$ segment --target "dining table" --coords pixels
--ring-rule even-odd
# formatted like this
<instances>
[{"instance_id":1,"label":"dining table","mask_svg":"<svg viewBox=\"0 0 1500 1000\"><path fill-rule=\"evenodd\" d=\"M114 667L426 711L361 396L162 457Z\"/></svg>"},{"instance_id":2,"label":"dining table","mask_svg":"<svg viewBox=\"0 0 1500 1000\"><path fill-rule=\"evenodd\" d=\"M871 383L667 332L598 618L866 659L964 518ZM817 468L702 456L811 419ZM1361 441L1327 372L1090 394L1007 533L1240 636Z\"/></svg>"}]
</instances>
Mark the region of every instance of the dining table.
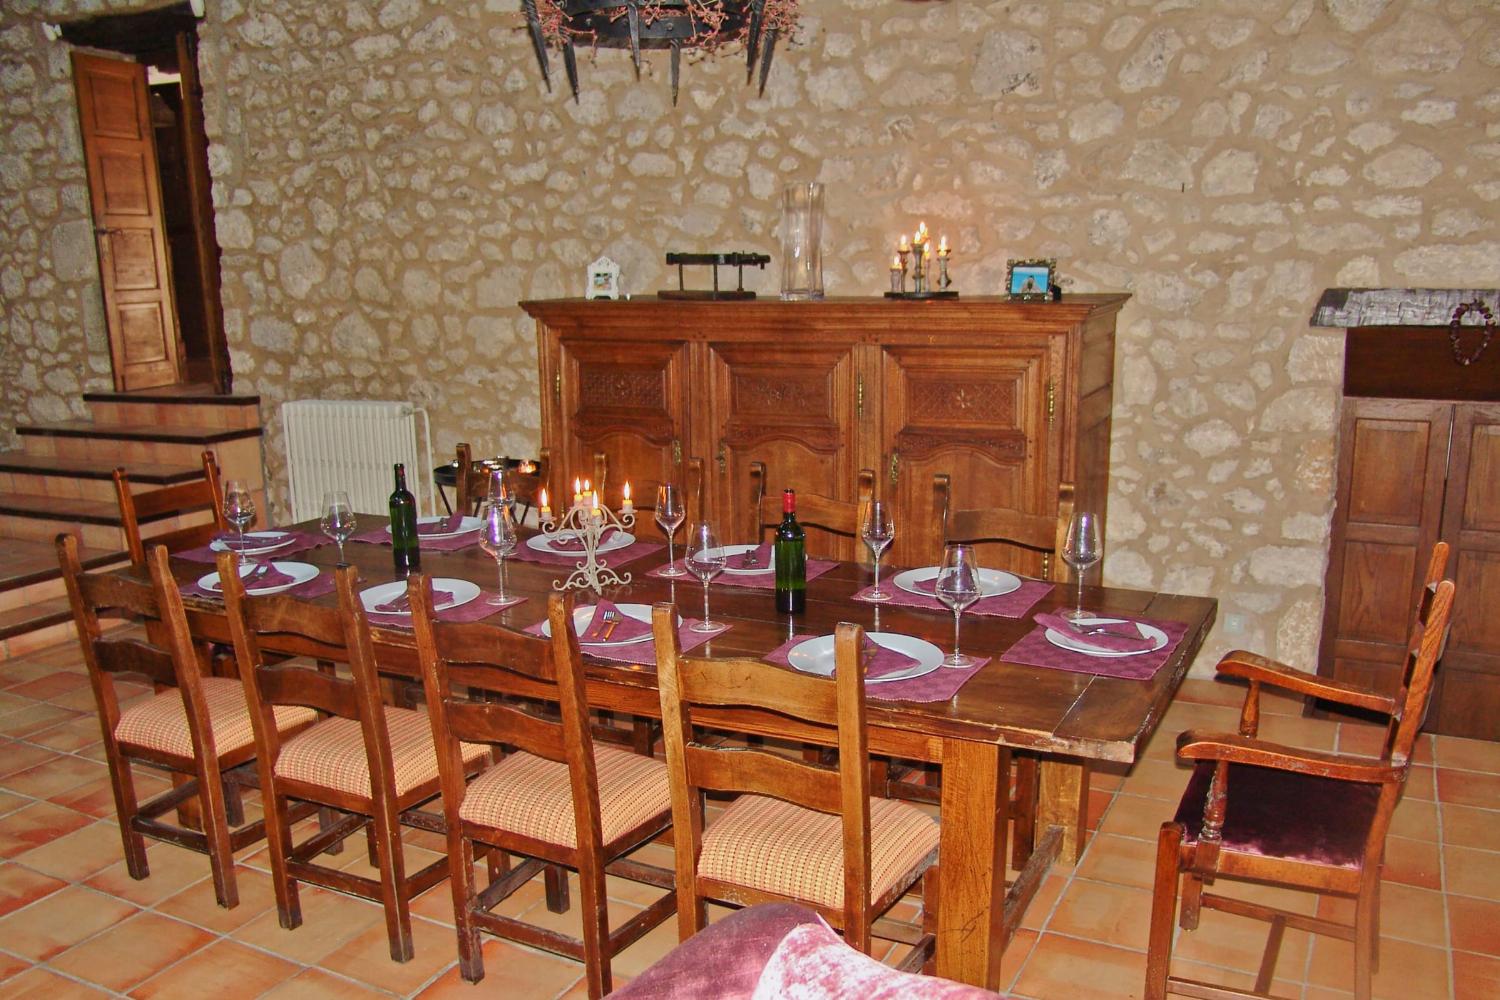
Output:
<instances>
[{"instance_id":1,"label":"dining table","mask_svg":"<svg viewBox=\"0 0 1500 1000\"><path fill-rule=\"evenodd\" d=\"M1217 603L1213 598L1098 586L1083 587L1082 605L1102 619L1145 620L1160 626L1172 638L1154 671L1143 677L1111 669L1101 673L1027 662L1047 659L1022 653L1044 637L1033 616L1066 612L1079 596L1074 585L1026 581L1035 602L1017 614L964 614L962 648L986 659L960 679L939 667L916 701L891 694L901 689L867 684L868 745L873 754L939 765L940 874L936 969L945 978L996 989L1004 948L1051 865L1076 863L1086 841L1089 766L1101 762L1132 763L1159 723L1215 620ZM871 568L854 563L813 561L803 614L778 613L768 580L723 573L711 585L712 618L728 626L689 651L693 656L769 658L787 663L787 649L802 637L828 636L839 622L855 622L871 633L914 637L948 651L953 643L953 616L945 609L856 600L872 584ZM670 601L687 617L702 613L703 589L694 577L662 577L667 552L660 531L637 524L633 544L598 556L625 579L601 592L574 590L578 607L603 599L637 610ZM579 555L544 551L527 528L516 554L505 560L506 593L521 600L487 614L472 605L466 617L517 630L534 629L545 619L547 597L566 580ZM588 701L600 710L660 719L657 682L649 650L583 645ZM1007 882L1006 866L1011 765L1015 752L1039 758L1036 844L1029 862ZM497 564L477 545L477 532L423 544L421 567L441 590L445 581L465 581L481 589L480 602L497 588ZM183 588L190 629L202 641L229 641L222 603L197 585L213 570L211 552L175 553L172 568ZM398 581L381 517L360 515L360 532L343 547L365 589ZM827 744L827 734L796 729L772 713L725 707L706 722L748 735ZM412 633L391 614L372 615L381 670L407 677L420 677ZM302 539L297 552L254 557L312 567L325 579L339 560L335 546L318 542L317 522L289 527ZM261 645L289 655L319 654L267 635ZM332 605L332 587L300 583L309 600ZM885 567L882 581L888 590L901 567ZM1110 669L1124 660L1099 660Z\"/></svg>"}]
</instances>

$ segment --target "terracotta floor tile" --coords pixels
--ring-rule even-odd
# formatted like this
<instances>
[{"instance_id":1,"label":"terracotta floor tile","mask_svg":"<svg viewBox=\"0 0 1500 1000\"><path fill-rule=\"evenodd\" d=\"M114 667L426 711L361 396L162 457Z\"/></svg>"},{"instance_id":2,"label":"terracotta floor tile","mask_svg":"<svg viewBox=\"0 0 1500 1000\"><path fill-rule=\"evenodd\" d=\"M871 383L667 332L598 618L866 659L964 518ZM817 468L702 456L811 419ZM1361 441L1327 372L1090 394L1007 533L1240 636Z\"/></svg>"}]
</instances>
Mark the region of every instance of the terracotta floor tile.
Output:
<instances>
[{"instance_id":1,"label":"terracotta floor tile","mask_svg":"<svg viewBox=\"0 0 1500 1000\"><path fill-rule=\"evenodd\" d=\"M333 975L316 968L309 968L298 975L283 982L262 996L260 1000L359 1000L373 996L397 996L398 994L376 989L369 984Z\"/></svg>"},{"instance_id":2,"label":"terracotta floor tile","mask_svg":"<svg viewBox=\"0 0 1500 1000\"><path fill-rule=\"evenodd\" d=\"M248 923L236 933L235 939L303 964L316 964L320 959L378 922L384 924L383 910L377 904L302 884L300 889L302 924L292 931L281 927L274 907Z\"/></svg>"},{"instance_id":3,"label":"terracotta floor tile","mask_svg":"<svg viewBox=\"0 0 1500 1000\"><path fill-rule=\"evenodd\" d=\"M81 717L83 713L43 703L38 703L34 706L0 716L0 734L20 738Z\"/></svg>"},{"instance_id":4,"label":"terracotta floor tile","mask_svg":"<svg viewBox=\"0 0 1500 1000\"><path fill-rule=\"evenodd\" d=\"M463 980L456 964L418 995L423 1000L473 1000L478 995L501 995L500 991L515 997L556 997L583 977L581 965L565 958L530 951L490 937L482 942L482 953L486 976L477 987Z\"/></svg>"},{"instance_id":5,"label":"terracotta floor tile","mask_svg":"<svg viewBox=\"0 0 1500 1000\"><path fill-rule=\"evenodd\" d=\"M6 950L40 961L66 950L107 927L119 922L136 912L136 907L80 887L73 886L54 893L0 920L0 940L4 940Z\"/></svg>"},{"instance_id":6,"label":"terracotta floor tile","mask_svg":"<svg viewBox=\"0 0 1500 1000\"><path fill-rule=\"evenodd\" d=\"M670 917L615 957L612 966L624 975L634 977L673 948L679 941L678 929L675 917ZM574 963L574 968L581 972L581 964ZM528 912L527 919L533 919Z\"/></svg>"},{"instance_id":7,"label":"terracotta floor tile","mask_svg":"<svg viewBox=\"0 0 1500 1000\"><path fill-rule=\"evenodd\" d=\"M1442 735L1434 737L1436 763L1440 768L1479 771L1493 774L1500 773L1500 744L1494 741L1469 739Z\"/></svg>"},{"instance_id":8,"label":"terracotta floor tile","mask_svg":"<svg viewBox=\"0 0 1500 1000\"><path fill-rule=\"evenodd\" d=\"M1411 1000L1415 984L1422 984L1421 989L1426 996L1445 996L1448 992L1448 952L1442 949L1389 938L1381 938L1379 967L1373 978L1373 997L1377 1000ZM1308 975L1308 982L1343 989L1353 989L1353 946L1349 942L1327 937L1318 937L1314 943Z\"/></svg>"},{"instance_id":9,"label":"terracotta floor tile","mask_svg":"<svg viewBox=\"0 0 1500 1000\"><path fill-rule=\"evenodd\" d=\"M1021 926L1034 930L1041 930L1051 918L1058 902L1068 884L1068 879L1062 874L1047 874L1022 919Z\"/></svg>"},{"instance_id":10,"label":"terracotta floor tile","mask_svg":"<svg viewBox=\"0 0 1500 1000\"><path fill-rule=\"evenodd\" d=\"M1500 956L1500 902L1451 895L1447 900L1448 914L1452 947L1456 949L1493 956Z\"/></svg>"},{"instance_id":11,"label":"terracotta floor tile","mask_svg":"<svg viewBox=\"0 0 1500 1000\"><path fill-rule=\"evenodd\" d=\"M1443 853L1445 887L1448 892L1491 900L1500 900L1500 854L1455 846L1444 846Z\"/></svg>"},{"instance_id":12,"label":"terracotta floor tile","mask_svg":"<svg viewBox=\"0 0 1500 1000\"><path fill-rule=\"evenodd\" d=\"M1184 702L1232 707L1237 709L1242 705L1249 685L1237 681L1214 678L1187 678L1183 682L1173 702Z\"/></svg>"},{"instance_id":13,"label":"terracotta floor tile","mask_svg":"<svg viewBox=\"0 0 1500 1000\"><path fill-rule=\"evenodd\" d=\"M1380 927L1382 935L1416 943L1442 947L1447 945L1444 917L1444 893L1387 881L1381 886ZM1352 909L1349 916L1352 921Z\"/></svg>"},{"instance_id":14,"label":"terracotta floor tile","mask_svg":"<svg viewBox=\"0 0 1500 1000\"><path fill-rule=\"evenodd\" d=\"M1441 802L1484 808L1495 808L1500 805L1500 774L1453 770L1439 766L1436 773L1438 798Z\"/></svg>"},{"instance_id":15,"label":"terracotta floor tile","mask_svg":"<svg viewBox=\"0 0 1500 1000\"><path fill-rule=\"evenodd\" d=\"M5 694L10 695L17 695L40 701L46 701L75 690L81 687L88 688L90 683L86 674L66 671L55 671L7 688Z\"/></svg>"},{"instance_id":16,"label":"terracotta floor tile","mask_svg":"<svg viewBox=\"0 0 1500 1000\"><path fill-rule=\"evenodd\" d=\"M51 959L50 964L60 971L123 993L164 968L185 958L215 940L215 935L185 923L148 912L143 912L108 929L87 941Z\"/></svg>"},{"instance_id":17,"label":"terracotta floor tile","mask_svg":"<svg viewBox=\"0 0 1500 1000\"><path fill-rule=\"evenodd\" d=\"M1179 959L1246 973L1256 973L1263 959L1269 926L1267 922L1204 908L1201 912L1198 928L1192 931L1178 930L1173 948L1174 964ZM1278 978L1301 979L1309 945L1309 935L1303 931L1287 930L1278 957L1276 972ZM1231 888L1224 887L1223 894L1243 898L1250 898L1244 886L1237 883Z\"/></svg>"},{"instance_id":18,"label":"terracotta floor tile","mask_svg":"<svg viewBox=\"0 0 1500 1000\"><path fill-rule=\"evenodd\" d=\"M1127 794L1165 800L1174 804L1179 801L1192 773L1192 767L1179 764L1175 761L1144 759L1137 762L1125 780L1121 791Z\"/></svg>"},{"instance_id":19,"label":"terracotta floor tile","mask_svg":"<svg viewBox=\"0 0 1500 1000\"><path fill-rule=\"evenodd\" d=\"M4 983L4 996L9 1000L82 1000L109 997L109 993L99 989L79 983L45 969L35 968L28 972Z\"/></svg>"},{"instance_id":20,"label":"terracotta floor tile","mask_svg":"<svg viewBox=\"0 0 1500 1000\"><path fill-rule=\"evenodd\" d=\"M0 790L0 817L12 812L28 804L31 800L23 796Z\"/></svg>"},{"instance_id":21,"label":"terracotta floor tile","mask_svg":"<svg viewBox=\"0 0 1500 1000\"><path fill-rule=\"evenodd\" d=\"M1106 883L1081 882L1075 878L1066 896L1060 901L1045 930L1142 951L1146 949L1153 894L1149 890Z\"/></svg>"},{"instance_id":22,"label":"terracotta floor tile","mask_svg":"<svg viewBox=\"0 0 1500 1000\"><path fill-rule=\"evenodd\" d=\"M239 904L231 910L218 905L211 879L205 877L155 905L157 911L222 934L228 934L274 907L274 892L270 878L264 873L236 866L236 876ZM202 862L206 873L208 863L205 857Z\"/></svg>"},{"instance_id":23,"label":"terracotta floor tile","mask_svg":"<svg viewBox=\"0 0 1500 1000\"><path fill-rule=\"evenodd\" d=\"M38 657L29 656L0 662L0 686L6 689L45 676L56 671L56 667L45 662ZM77 645L73 644L74 656L80 656Z\"/></svg>"},{"instance_id":24,"label":"terracotta floor tile","mask_svg":"<svg viewBox=\"0 0 1500 1000\"><path fill-rule=\"evenodd\" d=\"M92 688L85 680L84 684L66 692L44 699L50 704L84 713L93 724L94 731L98 734L99 728L97 720L93 717L97 710L97 701Z\"/></svg>"},{"instance_id":25,"label":"terracotta floor tile","mask_svg":"<svg viewBox=\"0 0 1500 1000\"><path fill-rule=\"evenodd\" d=\"M0 780L0 785L13 792L37 798L48 798L84 783L107 775L107 770L102 764L80 757L67 754L8 775Z\"/></svg>"},{"instance_id":26,"label":"terracotta floor tile","mask_svg":"<svg viewBox=\"0 0 1500 1000\"><path fill-rule=\"evenodd\" d=\"M91 716L84 716L29 736L27 741L62 752L74 752L97 745L103 745L99 721Z\"/></svg>"},{"instance_id":27,"label":"terracotta floor tile","mask_svg":"<svg viewBox=\"0 0 1500 1000\"><path fill-rule=\"evenodd\" d=\"M0 779L13 773L31 768L39 764L58 759L59 753L16 740L0 741Z\"/></svg>"},{"instance_id":28,"label":"terracotta floor tile","mask_svg":"<svg viewBox=\"0 0 1500 1000\"><path fill-rule=\"evenodd\" d=\"M1437 799L1435 774L1434 768L1414 765L1409 772L1404 793L1405 797L1433 800Z\"/></svg>"},{"instance_id":29,"label":"terracotta floor tile","mask_svg":"<svg viewBox=\"0 0 1500 1000\"><path fill-rule=\"evenodd\" d=\"M1440 808L1441 814L1443 839L1446 844L1500 851L1500 811L1444 803Z\"/></svg>"},{"instance_id":30,"label":"terracotta floor tile","mask_svg":"<svg viewBox=\"0 0 1500 1000\"><path fill-rule=\"evenodd\" d=\"M1492 957L1456 952L1452 955L1453 969L1453 1000L1491 1000L1500 994L1500 960Z\"/></svg>"},{"instance_id":31,"label":"terracotta floor tile","mask_svg":"<svg viewBox=\"0 0 1500 1000\"><path fill-rule=\"evenodd\" d=\"M207 856L176 845L147 840L147 863L150 875L138 881L130 876L123 859L123 850L117 836L113 863L85 881L91 887L142 906L152 906L211 874Z\"/></svg>"},{"instance_id":32,"label":"terracotta floor tile","mask_svg":"<svg viewBox=\"0 0 1500 1000\"><path fill-rule=\"evenodd\" d=\"M93 823L16 856L16 861L29 867L55 877L72 881L80 881L118 861L123 855L123 847L118 827L114 823L101 821Z\"/></svg>"},{"instance_id":33,"label":"terracotta floor tile","mask_svg":"<svg viewBox=\"0 0 1500 1000\"><path fill-rule=\"evenodd\" d=\"M1171 970L1172 975L1211 984L1246 990L1253 989L1257 973L1226 968L1201 962L1181 960L1174 955ZM1273 979L1272 994L1283 997L1297 997L1302 993L1303 985L1300 980L1288 980L1279 978Z\"/></svg>"},{"instance_id":34,"label":"terracotta floor tile","mask_svg":"<svg viewBox=\"0 0 1500 1000\"><path fill-rule=\"evenodd\" d=\"M1439 845L1435 842L1388 835L1386 846L1384 876L1388 880L1429 889L1441 889L1441 879L1439 870L1440 856Z\"/></svg>"},{"instance_id":35,"label":"terracotta floor tile","mask_svg":"<svg viewBox=\"0 0 1500 1000\"><path fill-rule=\"evenodd\" d=\"M1144 798L1122 793L1117 795L1114 802L1104 816L1099 827L1099 833L1156 841L1162 823L1171 820L1175 810L1175 804L1163 799Z\"/></svg>"},{"instance_id":36,"label":"terracotta floor tile","mask_svg":"<svg viewBox=\"0 0 1500 1000\"><path fill-rule=\"evenodd\" d=\"M28 970L34 968L33 963L26 959L0 952L0 992L4 992L6 988L3 984L7 980Z\"/></svg>"},{"instance_id":37,"label":"terracotta floor tile","mask_svg":"<svg viewBox=\"0 0 1500 1000\"><path fill-rule=\"evenodd\" d=\"M1338 732L1338 725L1331 721L1312 718L1305 718L1298 715L1263 715L1258 733L1262 739L1304 749L1319 750L1330 750L1334 748Z\"/></svg>"},{"instance_id":38,"label":"terracotta floor tile","mask_svg":"<svg viewBox=\"0 0 1500 1000\"><path fill-rule=\"evenodd\" d=\"M1119 1000L1123 996L1137 996L1144 978L1145 957L1143 953L1054 934L1042 934L1014 986L1014 991L1023 996L1075 1000Z\"/></svg>"},{"instance_id":39,"label":"terracotta floor tile","mask_svg":"<svg viewBox=\"0 0 1500 1000\"><path fill-rule=\"evenodd\" d=\"M1077 872L1085 879L1150 889L1153 884L1157 845L1155 841L1100 834L1092 840Z\"/></svg>"},{"instance_id":40,"label":"terracotta floor tile","mask_svg":"<svg viewBox=\"0 0 1500 1000\"><path fill-rule=\"evenodd\" d=\"M1002 992L1010 991L1032 953L1039 935L1037 931L1023 928L1014 933L1002 957L999 983Z\"/></svg>"},{"instance_id":41,"label":"terracotta floor tile","mask_svg":"<svg viewBox=\"0 0 1500 1000\"><path fill-rule=\"evenodd\" d=\"M397 963L392 960L384 921L372 926L319 960L319 968L404 995L417 990L457 960L457 942L453 929L415 918L412 923L415 956L407 962Z\"/></svg>"},{"instance_id":42,"label":"terracotta floor tile","mask_svg":"<svg viewBox=\"0 0 1500 1000\"><path fill-rule=\"evenodd\" d=\"M67 882L39 873L13 863L2 863L0 867L0 917L64 888Z\"/></svg>"},{"instance_id":43,"label":"terracotta floor tile","mask_svg":"<svg viewBox=\"0 0 1500 1000\"><path fill-rule=\"evenodd\" d=\"M0 857L10 858L39 846L91 823L91 819L79 813L45 802L35 802L0 818Z\"/></svg>"},{"instance_id":44,"label":"terracotta floor tile","mask_svg":"<svg viewBox=\"0 0 1500 1000\"><path fill-rule=\"evenodd\" d=\"M238 997L256 997L302 971L296 964L227 939L221 939L139 985L129 993L140 1000L152 998L201 997L225 998Z\"/></svg>"},{"instance_id":45,"label":"terracotta floor tile","mask_svg":"<svg viewBox=\"0 0 1500 1000\"><path fill-rule=\"evenodd\" d=\"M0 716L28 707L32 704L32 700L14 695L4 691L0 691Z\"/></svg>"},{"instance_id":46,"label":"terracotta floor tile","mask_svg":"<svg viewBox=\"0 0 1500 1000\"><path fill-rule=\"evenodd\" d=\"M1420 840L1437 841L1439 837L1438 820L1438 804L1432 801L1404 796L1397 806L1392 818L1390 833L1399 836Z\"/></svg>"}]
</instances>

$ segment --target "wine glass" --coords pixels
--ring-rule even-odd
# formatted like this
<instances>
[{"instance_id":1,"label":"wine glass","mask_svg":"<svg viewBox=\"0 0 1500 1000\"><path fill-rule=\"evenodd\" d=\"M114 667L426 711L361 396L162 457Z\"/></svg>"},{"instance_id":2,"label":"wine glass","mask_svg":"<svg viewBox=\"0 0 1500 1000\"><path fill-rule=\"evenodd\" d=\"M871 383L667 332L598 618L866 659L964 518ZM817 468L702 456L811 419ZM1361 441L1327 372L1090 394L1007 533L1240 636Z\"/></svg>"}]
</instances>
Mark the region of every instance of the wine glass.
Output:
<instances>
[{"instance_id":1,"label":"wine glass","mask_svg":"<svg viewBox=\"0 0 1500 1000\"><path fill-rule=\"evenodd\" d=\"M685 518L685 510L681 490L673 484L665 483L658 486L654 518L666 537L669 549L669 557L667 567L661 571L661 575L672 577L685 575L684 570L675 565L673 539L676 530L682 523Z\"/></svg>"},{"instance_id":2,"label":"wine glass","mask_svg":"<svg viewBox=\"0 0 1500 1000\"><path fill-rule=\"evenodd\" d=\"M246 482L238 478L225 481L223 497L223 512L226 520L237 528L239 537L238 551L243 551L245 547L245 529L254 521L256 508L253 496Z\"/></svg>"},{"instance_id":3,"label":"wine glass","mask_svg":"<svg viewBox=\"0 0 1500 1000\"><path fill-rule=\"evenodd\" d=\"M686 546L686 564L689 571L702 582L704 591L704 619L690 627L694 632L713 632L721 629L723 624L711 621L709 607L709 582L724 569L727 557L711 525L707 521L694 524L690 530Z\"/></svg>"},{"instance_id":4,"label":"wine glass","mask_svg":"<svg viewBox=\"0 0 1500 1000\"><path fill-rule=\"evenodd\" d=\"M869 505L861 529L861 535L874 560L874 588L863 598L872 601L885 601L891 599L891 593L880 589L880 563L883 552L892 543L894 536L894 524L890 503L882 500L873 500Z\"/></svg>"},{"instance_id":5,"label":"wine glass","mask_svg":"<svg viewBox=\"0 0 1500 1000\"><path fill-rule=\"evenodd\" d=\"M486 603L500 606L511 603L505 592L505 557L516 549L518 541L517 529L512 510L503 501L487 497L481 504L478 515L480 520L479 539L480 548L496 560L499 585L498 593Z\"/></svg>"},{"instance_id":6,"label":"wine glass","mask_svg":"<svg viewBox=\"0 0 1500 1000\"><path fill-rule=\"evenodd\" d=\"M1077 584L1077 598L1075 610L1064 614L1070 619L1076 621L1089 616L1082 609L1082 602L1085 571L1101 559L1102 555L1097 514L1079 510L1072 515L1065 536L1062 558L1072 568Z\"/></svg>"},{"instance_id":7,"label":"wine glass","mask_svg":"<svg viewBox=\"0 0 1500 1000\"><path fill-rule=\"evenodd\" d=\"M353 533L356 525L356 518L347 491L330 491L324 493L323 502L324 511L320 524L322 532L337 543L340 564L345 564L344 544Z\"/></svg>"},{"instance_id":8,"label":"wine glass","mask_svg":"<svg viewBox=\"0 0 1500 1000\"><path fill-rule=\"evenodd\" d=\"M935 585L935 594L941 602L952 610L954 615L954 651L941 662L948 667L967 667L976 662L974 658L959 651L959 638L960 620L962 611L980 598L980 584L972 545L965 543L947 543Z\"/></svg>"},{"instance_id":9,"label":"wine glass","mask_svg":"<svg viewBox=\"0 0 1500 1000\"><path fill-rule=\"evenodd\" d=\"M514 490L510 475L502 460L502 466L490 470L486 499L498 501L506 505L514 516L515 501Z\"/></svg>"}]
</instances>

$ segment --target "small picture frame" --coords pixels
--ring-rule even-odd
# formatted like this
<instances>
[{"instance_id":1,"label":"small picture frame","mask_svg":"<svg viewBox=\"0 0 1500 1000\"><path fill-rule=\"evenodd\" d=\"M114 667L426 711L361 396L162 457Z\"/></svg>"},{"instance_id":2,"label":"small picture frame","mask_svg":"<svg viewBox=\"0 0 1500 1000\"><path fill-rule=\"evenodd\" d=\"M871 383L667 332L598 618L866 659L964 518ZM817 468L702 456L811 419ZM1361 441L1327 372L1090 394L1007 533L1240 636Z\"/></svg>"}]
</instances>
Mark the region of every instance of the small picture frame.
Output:
<instances>
[{"instance_id":1,"label":"small picture frame","mask_svg":"<svg viewBox=\"0 0 1500 1000\"><path fill-rule=\"evenodd\" d=\"M1020 301L1047 301L1051 296L1051 290L1057 285L1056 258L1039 259L1012 259L1008 261L1006 287L1009 300Z\"/></svg>"},{"instance_id":2,"label":"small picture frame","mask_svg":"<svg viewBox=\"0 0 1500 1000\"><path fill-rule=\"evenodd\" d=\"M620 265L607 257L601 257L588 265L586 280L585 299L601 298L616 299L620 298Z\"/></svg>"}]
</instances>

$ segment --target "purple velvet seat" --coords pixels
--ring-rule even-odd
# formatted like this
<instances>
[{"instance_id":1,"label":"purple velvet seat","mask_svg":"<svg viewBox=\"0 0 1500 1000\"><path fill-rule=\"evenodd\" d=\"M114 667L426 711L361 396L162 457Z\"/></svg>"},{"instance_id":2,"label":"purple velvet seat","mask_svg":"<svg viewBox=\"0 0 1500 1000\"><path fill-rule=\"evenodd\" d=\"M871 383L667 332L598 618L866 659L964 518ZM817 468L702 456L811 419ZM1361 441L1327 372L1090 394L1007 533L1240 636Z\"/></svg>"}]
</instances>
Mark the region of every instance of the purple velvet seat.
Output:
<instances>
[{"instance_id":1,"label":"purple velvet seat","mask_svg":"<svg viewBox=\"0 0 1500 1000\"><path fill-rule=\"evenodd\" d=\"M1379 802L1380 785L1336 780L1255 766L1231 764L1228 773L1229 798L1222 834L1222 849L1352 869L1359 867ZM1196 844L1201 830L1205 803L1214 768L1212 761L1196 764L1174 819L1184 827L1184 845Z\"/></svg>"}]
</instances>

